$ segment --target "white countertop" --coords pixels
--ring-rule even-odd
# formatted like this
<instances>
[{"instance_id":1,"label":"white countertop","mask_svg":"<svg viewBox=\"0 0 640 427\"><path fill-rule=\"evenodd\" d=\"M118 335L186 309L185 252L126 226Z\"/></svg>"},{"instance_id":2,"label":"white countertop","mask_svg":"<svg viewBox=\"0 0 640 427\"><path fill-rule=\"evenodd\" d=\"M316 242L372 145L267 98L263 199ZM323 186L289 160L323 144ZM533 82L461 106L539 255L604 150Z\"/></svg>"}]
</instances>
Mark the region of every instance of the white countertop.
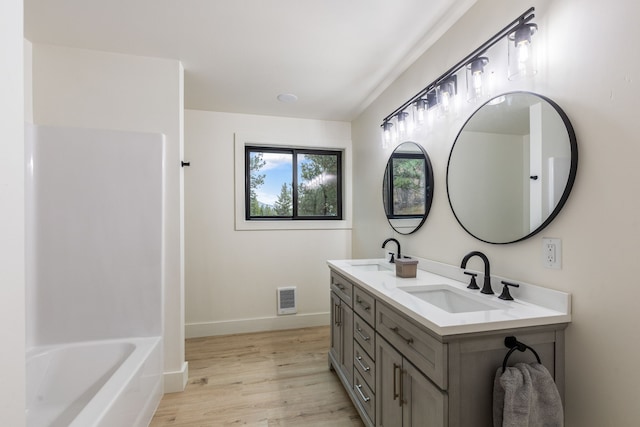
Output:
<instances>
[{"instance_id":1,"label":"white countertop","mask_svg":"<svg viewBox=\"0 0 640 427\"><path fill-rule=\"evenodd\" d=\"M510 288L514 301L505 301L498 298L502 286L497 277L491 277L495 295L484 295L478 290L467 289L468 282L462 282L451 278L463 274L461 269L421 259L416 278L401 278L395 276L395 266L382 259L361 259L359 260L332 260L326 261L331 268L354 282L380 300L390 305L442 337L461 334L524 327L566 323L571 322L571 298L570 294L516 281L521 288ZM472 298L493 306L489 310L458 313L451 313L399 289L399 287L418 286L436 286L445 285L450 286ZM433 264L439 272L447 271L449 277L420 269L429 263ZM370 265L378 264L390 270L368 271L356 265ZM483 275L479 273L477 281L481 288Z\"/></svg>"}]
</instances>

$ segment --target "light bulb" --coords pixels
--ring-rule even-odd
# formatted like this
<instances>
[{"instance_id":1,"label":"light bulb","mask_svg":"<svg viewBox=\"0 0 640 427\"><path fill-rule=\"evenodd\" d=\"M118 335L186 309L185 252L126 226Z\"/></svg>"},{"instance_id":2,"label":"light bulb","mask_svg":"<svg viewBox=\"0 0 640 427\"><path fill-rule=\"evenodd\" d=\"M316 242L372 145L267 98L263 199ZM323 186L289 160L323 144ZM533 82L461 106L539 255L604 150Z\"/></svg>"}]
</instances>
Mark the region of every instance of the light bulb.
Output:
<instances>
[{"instance_id":1,"label":"light bulb","mask_svg":"<svg viewBox=\"0 0 640 427\"><path fill-rule=\"evenodd\" d=\"M467 64L466 68L467 86L467 101L471 102L481 98L484 96L485 88L485 75L484 68L489 62L488 58L484 57L478 57Z\"/></svg>"},{"instance_id":2,"label":"light bulb","mask_svg":"<svg viewBox=\"0 0 640 427\"><path fill-rule=\"evenodd\" d=\"M457 76L453 75L444 80L436 89L437 99L439 106L441 116L449 113L451 106L456 94L456 90Z\"/></svg>"},{"instance_id":3,"label":"light bulb","mask_svg":"<svg viewBox=\"0 0 640 427\"><path fill-rule=\"evenodd\" d=\"M507 36L510 42L508 55L509 61L509 69L508 76L511 81L522 77L530 76L536 73L535 57L532 42L532 37L537 30L537 24L524 24Z\"/></svg>"},{"instance_id":4,"label":"light bulb","mask_svg":"<svg viewBox=\"0 0 640 427\"><path fill-rule=\"evenodd\" d=\"M450 96L449 92L445 91L443 91L441 99L441 104L444 111L449 111L450 105Z\"/></svg>"},{"instance_id":5,"label":"light bulb","mask_svg":"<svg viewBox=\"0 0 640 427\"><path fill-rule=\"evenodd\" d=\"M404 116L402 119L399 115L398 120L398 129L401 134L404 134L406 131L406 126Z\"/></svg>"},{"instance_id":6,"label":"light bulb","mask_svg":"<svg viewBox=\"0 0 640 427\"><path fill-rule=\"evenodd\" d=\"M410 119L409 119L407 120L406 121L406 131L405 135L410 138L413 134L415 129L415 125L414 120Z\"/></svg>"},{"instance_id":7,"label":"light bulb","mask_svg":"<svg viewBox=\"0 0 640 427\"><path fill-rule=\"evenodd\" d=\"M518 57L518 61L522 63L522 62L526 62L529 58L529 53L530 41L528 40L524 40L517 44Z\"/></svg>"},{"instance_id":8,"label":"light bulb","mask_svg":"<svg viewBox=\"0 0 640 427\"><path fill-rule=\"evenodd\" d=\"M388 148L394 141L394 136L393 123L389 122L390 121L385 121L381 126L382 128L383 138L383 148Z\"/></svg>"},{"instance_id":9,"label":"light bulb","mask_svg":"<svg viewBox=\"0 0 640 427\"><path fill-rule=\"evenodd\" d=\"M397 123L398 127L397 136L400 138L405 138L410 135L412 131L412 127L410 121L408 119L409 113L404 111L400 111L396 116Z\"/></svg>"},{"instance_id":10,"label":"light bulb","mask_svg":"<svg viewBox=\"0 0 640 427\"><path fill-rule=\"evenodd\" d=\"M423 98L419 98L414 104L414 121L417 127L424 123L426 116L427 105L427 101Z\"/></svg>"}]
</instances>

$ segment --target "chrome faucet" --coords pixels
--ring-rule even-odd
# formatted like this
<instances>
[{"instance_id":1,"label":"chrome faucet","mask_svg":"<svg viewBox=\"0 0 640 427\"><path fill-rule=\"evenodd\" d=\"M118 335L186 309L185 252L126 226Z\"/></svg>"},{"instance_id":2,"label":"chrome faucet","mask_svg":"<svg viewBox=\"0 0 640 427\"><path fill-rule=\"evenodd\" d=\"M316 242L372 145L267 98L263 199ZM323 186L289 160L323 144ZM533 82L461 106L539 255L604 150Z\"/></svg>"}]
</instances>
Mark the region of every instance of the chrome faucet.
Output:
<instances>
[{"instance_id":1,"label":"chrome faucet","mask_svg":"<svg viewBox=\"0 0 640 427\"><path fill-rule=\"evenodd\" d=\"M397 259L401 259L401 250L400 243L394 238L387 238L383 243L381 248L385 248L386 244L391 241L395 242L397 246L397 253L396 257ZM391 258L389 262L391 263L395 263L394 259L394 255L395 254L391 253Z\"/></svg>"},{"instance_id":2,"label":"chrome faucet","mask_svg":"<svg viewBox=\"0 0 640 427\"><path fill-rule=\"evenodd\" d=\"M486 255L481 252L477 251L472 251L463 257L460 268L465 269L468 261L471 257L476 256L480 257L484 263L484 281L483 286L480 292L484 294L494 294L491 286L490 269L490 264L488 259Z\"/></svg>"}]
</instances>

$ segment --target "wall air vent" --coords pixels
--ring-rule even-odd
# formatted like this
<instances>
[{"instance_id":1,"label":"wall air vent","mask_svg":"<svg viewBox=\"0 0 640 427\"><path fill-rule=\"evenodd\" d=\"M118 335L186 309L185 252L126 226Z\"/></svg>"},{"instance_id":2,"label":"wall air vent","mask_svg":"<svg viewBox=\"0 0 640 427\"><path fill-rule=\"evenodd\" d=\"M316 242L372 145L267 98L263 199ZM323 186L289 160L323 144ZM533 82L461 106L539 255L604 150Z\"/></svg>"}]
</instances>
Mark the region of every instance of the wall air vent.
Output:
<instances>
[{"instance_id":1,"label":"wall air vent","mask_svg":"<svg viewBox=\"0 0 640 427\"><path fill-rule=\"evenodd\" d=\"M277 289L278 315L293 314L297 313L296 292L296 287L279 287Z\"/></svg>"}]
</instances>

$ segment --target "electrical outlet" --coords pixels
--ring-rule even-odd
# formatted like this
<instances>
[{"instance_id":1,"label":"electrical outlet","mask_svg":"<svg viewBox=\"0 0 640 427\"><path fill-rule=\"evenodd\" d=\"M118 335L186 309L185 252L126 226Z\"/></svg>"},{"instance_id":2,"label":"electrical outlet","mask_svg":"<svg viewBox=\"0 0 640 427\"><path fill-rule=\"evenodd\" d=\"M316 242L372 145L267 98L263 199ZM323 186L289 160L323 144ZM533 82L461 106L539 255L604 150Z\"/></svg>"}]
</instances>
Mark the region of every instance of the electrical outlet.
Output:
<instances>
[{"instance_id":1,"label":"electrical outlet","mask_svg":"<svg viewBox=\"0 0 640 427\"><path fill-rule=\"evenodd\" d=\"M561 261L561 239L557 238L543 238L542 241L543 242L542 249L543 265L548 268L557 269L561 269L562 262Z\"/></svg>"}]
</instances>

